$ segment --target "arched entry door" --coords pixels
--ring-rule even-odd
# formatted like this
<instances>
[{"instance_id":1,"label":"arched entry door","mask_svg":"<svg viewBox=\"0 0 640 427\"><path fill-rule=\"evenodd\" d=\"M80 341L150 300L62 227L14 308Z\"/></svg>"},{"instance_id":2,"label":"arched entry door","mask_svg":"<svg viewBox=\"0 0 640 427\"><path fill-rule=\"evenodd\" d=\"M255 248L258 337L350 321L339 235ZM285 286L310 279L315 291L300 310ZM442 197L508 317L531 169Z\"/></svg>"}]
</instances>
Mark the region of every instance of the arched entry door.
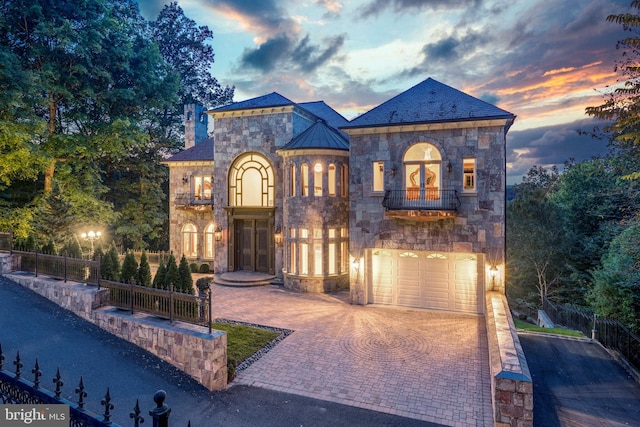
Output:
<instances>
[{"instance_id":1,"label":"arched entry door","mask_svg":"<svg viewBox=\"0 0 640 427\"><path fill-rule=\"evenodd\" d=\"M275 268L275 255L273 237L275 208L274 204L275 192L275 182L273 169L269 160L259 153L245 153L238 157L232 165L229 175L229 197L230 205L227 209L229 222L229 271L245 270L274 274Z\"/></svg>"}]
</instances>

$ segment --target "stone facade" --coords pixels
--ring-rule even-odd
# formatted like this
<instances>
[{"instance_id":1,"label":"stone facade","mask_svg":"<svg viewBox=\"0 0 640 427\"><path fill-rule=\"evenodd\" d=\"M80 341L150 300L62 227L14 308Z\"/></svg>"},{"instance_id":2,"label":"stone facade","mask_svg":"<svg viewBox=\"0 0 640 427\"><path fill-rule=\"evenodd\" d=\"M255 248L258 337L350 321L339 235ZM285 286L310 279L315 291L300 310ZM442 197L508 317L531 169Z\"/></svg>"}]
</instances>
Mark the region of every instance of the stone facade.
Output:
<instances>
[{"instance_id":1,"label":"stone facade","mask_svg":"<svg viewBox=\"0 0 640 427\"><path fill-rule=\"evenodd\" d=\"M357 131L349 130L351 150L350 213L351 251L354 257L363 259L366 248L384 248L481 254L491 266L504 264L505 180L506 134L504 120L489 127L486 123L466 122L454 123L438 126L424 126L419 130L414 130L417 126L393 126ZM431 221L390 218L382 205L384 193L372 191L372 163L378 161L384 162L385 188L400 189L408 179L403 173L403 156L412 145L423 142L431 144L439 151L442 159L441 174L441 189L446 190L457 190L461 204L455 216ZM476 167L476 191L463 194L463 158L474 158ZM362 280L352 276L351 283L353 301L362 304L368 301L367 290ZM494 287L503 289L503 278L490 278L488 265L482 281L487 283L487 289ZM446 171L450 163L451 172Z\"/></svg>"}]
</instances>

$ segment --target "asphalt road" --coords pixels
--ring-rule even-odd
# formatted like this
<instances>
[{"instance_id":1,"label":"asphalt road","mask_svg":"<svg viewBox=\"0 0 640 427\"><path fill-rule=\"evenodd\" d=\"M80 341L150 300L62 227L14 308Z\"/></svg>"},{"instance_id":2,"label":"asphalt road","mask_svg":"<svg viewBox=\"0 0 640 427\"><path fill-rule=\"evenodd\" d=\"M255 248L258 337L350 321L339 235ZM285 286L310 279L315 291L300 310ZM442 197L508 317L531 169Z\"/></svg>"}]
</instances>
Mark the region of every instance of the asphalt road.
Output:
<instances>
[{"instance_id":1,"label":"asphalt road","mask_svg":"<svg viewBox=\"0 0 640 427\"><path fill-rule=\"evenodd\" d=\"M438 427L435 424L315 399L248 386L233 386L223 391L211 392L182 372L147 352L102 330L44 298L0 276L0 346L5 357L3 369L14 372L14 362L18 351L23 364L22 377L33 382L32 370L37 359L43 375L41 379L43 389L54 390L53 379L58 367L64 382L62 397L77 402L75 391L81 375L88 392L86 409L101 414L104 408L100 404L108 386L115 405L112 421L123 426L133 426L129 415L138 398L146 426L153 424L147 412L154 407L153 394L160 389L167 391L166 403L172 408L170 427L186 427L189 420L193 427L296 426L425 426Z\"/></svg>"},{"instance_id":2,"label":"asphalt road","mask_svg":"<svg viewBox=\"0 0 640 427\"><path fill-rule=\"evenodd\" d=\"M534 381L534 426L546 427L565 426L587 427L596 426L640 426L640 386L599 344L584 340L576 340L521 333L519 337Z\"/></svg>"}]
</instances>

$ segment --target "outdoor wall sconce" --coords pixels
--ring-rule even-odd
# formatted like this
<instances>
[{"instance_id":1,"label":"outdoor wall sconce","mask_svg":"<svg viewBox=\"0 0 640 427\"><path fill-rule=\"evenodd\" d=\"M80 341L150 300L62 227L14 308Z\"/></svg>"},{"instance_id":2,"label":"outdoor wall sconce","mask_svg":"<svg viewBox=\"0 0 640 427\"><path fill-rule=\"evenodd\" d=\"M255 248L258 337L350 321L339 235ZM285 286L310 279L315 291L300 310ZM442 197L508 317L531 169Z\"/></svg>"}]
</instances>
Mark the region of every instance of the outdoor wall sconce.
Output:
<instances>
[{"instance_id":1,"label":"outdoor wall sconce","mask_svg":"<svg viewBox=\"0 0 640 427\"><path fill-rule=\"evenodd\" d=\"M189 181L189 176L186 174L184 174L182 180L184 184L187 184Z\"/></svg>"},{"instance_id":2,"label":"outdoor wall sconce","mask_svg":"<svg viewBox=\"0 0 640 427\"><path fill-rule=\"evenodd\" d=\"M450 161L449 161L446 167L447 173L450 175L452 171L453 166L452 165Z\"/></svg>"},{"instance_id":3,"label":"outdoor wall sconce","mask_svg":"<svg viewBox=\"0 0 640 427\"><path fill-rule=\"evenodd\" d=\"M354 258L353 262L352 263L353 267L357 269L359 268L360 264L360 258Z\"/></svg>"},{"instance_id":4,"label":"outdoor wall sconce","mask_svg":"<svg viewBox=\"0 0 640 427\"><path fill-rule=\"evenodd\" d=\"M316 163L314 167L314 171L318 173L321 173L323 169L323 167L321 163Z\"/></svg>"},{"instance_id":5,"label":"outdoor wall sconce","mask_svg":"<svg viewBox=\"0 0 640 427\"><path fill-rule=\"evenodd\" d=\"M274 240L277 245L281 244L283 240L283 234L280 225L278 225L275 230L274 235Z\"/></svg>"},{"instance_id":6,"label":"outdoor wall sconce","mask_svg":"<svg viewBox=\"0 0 640 427\"><path fill-rule=\"evenodd\" d=\"M489 270L490 271L490 275L494 278L497 276L498 272L498 268L494 265L492 265Z\"/></svg>"},{"instance_id":7,"label":"outdoor wall sconce","mask_svg":"<svg viewBox=\"0 0 640 427\"><path fill-rule=\"evenodd\" d=\"M216 242L220 242L222 239L222 230L220 226L218 226L215 231L214 233L214 237Z\"/></svg>"}]
</instances>

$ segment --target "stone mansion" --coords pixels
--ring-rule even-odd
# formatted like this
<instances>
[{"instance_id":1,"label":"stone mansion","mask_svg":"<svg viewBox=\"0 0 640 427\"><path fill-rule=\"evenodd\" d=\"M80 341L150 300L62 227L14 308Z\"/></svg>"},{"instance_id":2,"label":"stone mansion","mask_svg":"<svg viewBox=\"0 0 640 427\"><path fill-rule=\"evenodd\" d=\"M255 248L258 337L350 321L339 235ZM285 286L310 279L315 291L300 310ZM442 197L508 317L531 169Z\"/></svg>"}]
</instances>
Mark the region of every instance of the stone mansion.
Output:
<instances>
[{"instance_id":1,"label":"stone mansion","mask_svg":"<svg viewBox=\"0 0 640 427\"><path fill-rule=\"evenodd\" d=\"M323 101L295 103L276 92L206 111L195 105L185 106L186 149L165 161L170 170L170 249L178 256L185 255L191 262L208 263L215 274L240 270L265 273L282 282L287 289L306 292L349 290L352 304L382 304L481 314L485 312L485 291L504 290L506 156L506 134L516 117L511 113L429 78L349 122ZM207 119L213 119L213 137L207 138Z\"/></svg>"}]
</instances>

